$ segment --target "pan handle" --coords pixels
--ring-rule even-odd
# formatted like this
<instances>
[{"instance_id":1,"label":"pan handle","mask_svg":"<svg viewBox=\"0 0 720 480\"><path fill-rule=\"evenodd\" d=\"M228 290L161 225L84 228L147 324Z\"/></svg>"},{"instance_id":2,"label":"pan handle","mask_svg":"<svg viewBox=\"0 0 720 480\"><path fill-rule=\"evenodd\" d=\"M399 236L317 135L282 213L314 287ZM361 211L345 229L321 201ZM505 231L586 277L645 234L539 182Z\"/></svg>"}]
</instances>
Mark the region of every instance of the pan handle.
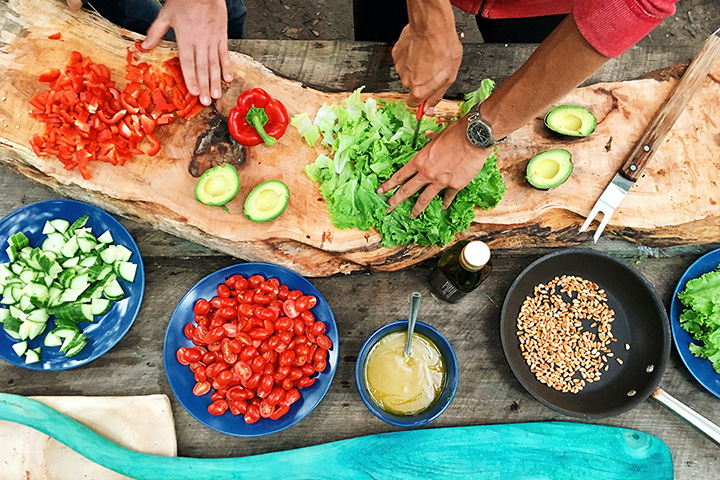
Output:
<instances>
[{"instance_id":1,"label":"pan handle","mask_svg":"<svg viewBox=\"0 0 720 480\"><path fill-rule=\"evenodd\" d=\"M720 445L720 427L670 395L659 387L650 395L669 410L719 445Z\"/></svg>"}]
</instances>

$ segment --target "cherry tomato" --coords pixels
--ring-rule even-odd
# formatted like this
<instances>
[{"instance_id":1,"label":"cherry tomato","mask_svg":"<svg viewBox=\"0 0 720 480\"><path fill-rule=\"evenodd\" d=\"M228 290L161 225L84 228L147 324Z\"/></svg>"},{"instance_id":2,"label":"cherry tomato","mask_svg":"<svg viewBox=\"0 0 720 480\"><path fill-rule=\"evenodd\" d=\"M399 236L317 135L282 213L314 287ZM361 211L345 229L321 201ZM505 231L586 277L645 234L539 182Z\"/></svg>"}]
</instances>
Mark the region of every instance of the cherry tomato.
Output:
<instances>
[{"instance_id":1,"label":"cherry tomato","mask_svg":"<svg viewBox=\"0 0 720 480\"><path fill-rule=\"evenodd\" d=\"M210 399L214 402L218 400L223 400L225 399L226 391L224 390L219 389L212 393Z\"/></svg>"},{"instance_id":2,"label":"cherry tomato","mask_svg":"<svg viewBox=\"0 0 720 480\"><path fill-rule=\"evenodd\" d=\"M261 417L264 418L270 418L274 411L274 407L271 405L265 400L263 400L260 404L259 408Z\"/></svg>"},{"instance_id":3,"label":"cherry tomato","mask_svg":"<svg viewBox=\"0 0 720 480\"><path fill-rule=\"evenodd\" d=\"M198 350L194 348L189 348L185 350L185 352L184 357L186 362L193 363L200 362L202 358L202 353Z\"/></svg>"},{"instance_id":4,"label":"cherry tomato","mask_svg":"<svg viewBox=\"0 0 720 480\"><path fill-rule=\"evenodd\" d=\"M278 288L281 286L281 285L278 279L274 278L270 278L266 281L269 283Z\"/></svg>"},{"instance_id":5,"label":"cherry tomato","mask_svg":"<svg viewBox=\"0 0 720 480\"><path fill-rule=\"evenodd\" d=\"M234 284L234 288L238 291L242 291L247 290L247 289L249 285L248 281L242 276L240 275L236 275L230 278L236 277Z\"/></svg>"},{"instance_id":6,"label":"cherry tomato","mask_svg":"<svg viewBox=\"0 0 720 480\"><path fill-rule=\"evenodd\" d=\"M238 311L239 315L241 315L245 317L251 317L255 315L255 307L249 303L241 303L238 307Z\"/></svg>"},{"instance_id":7,"label":"cherry tomato","mask_svg":"<svg viewBox=\"0 0 720 480\"><path fill-rule=\"evenodd\" d=\"M243 399L236 400L232 400L228 399L227 401L229 409L233 415L244 415L247 410L247 402Z\"/></svg>"},{"instance_id":8,"label":"cherry tomato","mask_svg":"<svg viewBox=\"0 0 720 480\"><path fill-rule=\"evenodd\" d=\"M265 278L263 276L259 275L252 275L247 279L250 288L255 289L263 282L264 282Z\"/></svg>"},{"instance_id":9,"label":"cherry tomato","mask_svg":"<svg viewBox=\"0 0 720 480\"><path fill-rule=\"evenodd\" d=\"M281 401L281 404L288 406L300 399L301 395L299 390L292 388L287 390L284 397Z\"/></svg>"},{"instance_id":10,"label":"cherry tomato","mask_svg":"<svg viewBox=\"0 0 720 480\"><path fill-rule=\"evenodd\" d=\"M220 298L218 297L214 297L210 302L210 306L212 310L218 310L222 307L222 303Z\"/></svg>"},{"instance_id":11,"label":"cherry tomato","mask_svg":"<svg viewBox=\"0 0 720 480\"><path fill-rule=\"evenodd\" d=\"M223 319L227 320L231 320L237 317L237 313L238 313L236 309L232 307L223 307L218 311L218 315Z\"/></svg>"},{"instance_id":12,"label":"cherry tomato","mask_svg":"<svg viewBox=\"0 0 720 480\"><path fill-rule=\"evenodd\" d=\"M288 350L284 352L279 356L279 362L280 366L287 366L291 365L294 361L296 356L295 352L292 350Z\"/></svg>"},{"instance_id":13,"label":"cherry tomato","mask_svg":"<svg viewBox=\"0 0 720 480\"><path fill-rule=\"evenodd\" d=\"M325 360L321 360L323 361L318 361L314 362L314 366L317 371L320 372L324 371L327 365ZM319 350L322 351L324 350Z\"/></svg>"},{"instance_id":14,"label":"cherry tomato","mask_svg":"<svg viewBox=\"0 0 720 480\"><path fill-rule=\"evenodd\" d=\"M307 364L302 365L301 370L302 371L304 376L308 376L308 377L314 374L316 370L315 369L311 364Z\"/></svg>"},{"instance_id":15,"label":"cherry tomato","mask_svg":"<svg viewBox=\"0 0 720 480\"><path fill-rule=\"evenodd\" d=\"M259 384L261 379L261 375L258 373L253 373L253 375L245 382L244 386L249 389L255 389L257 388Z\"/></svg>"},{"instance_id":16,"label":"cherry tomato","mask_svg":"<svg viewBox=\"0 0 720 480\"><path fill-rule=\"evenodd\" d=\"M293 319L299 315L299 311L296 306L295 301L289 298L283 302L283 310L286 316Z\"/></svg>"},{"instance_id":17,"label":"cherry tomato","mask_svg":"<svg viewBox=\"0 0 720 480\"><path fill-rule=\"evenodd\" d=\"M298 379L302 377L303 376L302 371L299 369L301 368L293 367L290 371L287 378L288 378L293 381Z\"/></svg>"},{"instance_id":18,"label":"cherry tomato","mask_svg":"<svg viewBox=\"0 0 720 480\"><path fill-rule=\"evenodd\" d=\"M252 345L253 341L251 337L245 332L238 332L235 338L241 345L248 346Z\"/></svg>"},{"instance_id":19,"label":"cherry tomato","mask_svg":"<svg viewBox=\"0 0 720 480\"><path fill-rule=\"evenodd\" d=\"M258 397L263 398L267 397L272 390L274 384L274 380L271 375L263 375L257 387L257 393L256 391Z\"/></svg>"},{"instance_id":20,"label":"cherry tomato","mask_svg":"<svg viewBox=\"0 0 720 480\"><path fill-rule=\"evenodd\" d=\"M261 372L265 366L266 360L262 355L257 355L251 360L250 360L249 364L253 372Z\"/></svg>"},{"instance_id":21,"label":"cherry tomato","mask_svg":"<svg viewBox=\"0 0 720 480\"><path fill-rule=\"evenodd\" d=\"M300 318L306 326L310 326L315 322L315 318L313 314L310 312L306 310L307 311L302 311L299 316Z\"/></svg>"},{"instance_id":22,"label":"cherry tomato","mask_svg":"<svg viewBox=\"0 0 720 480\"><path fill-rule=\"evenodd\" d=\"M233 372L243 381L247 381L253 374L252 368L250 366L247 362L240 360L233 365Z\"/></svg>"},{"instance_id":23,"label":"cherry tomato","mask_svg":"<svg viewBox=\"0 0 720 480\"><path fill-rule=\"evenodd\" d=\"M237 335L238 331L237 324L231 323L227 323L222 326L225 330L226 332L226 336L230 338L235 338Z\"/></svg>"},{"instance_id":24,"label":"cherry tomato","mask_svg":"<svg viewBox=\"0 0 720 480\"><path fill-rule=\"evenodd\" d=\"M217 288L217 293L218 297L223 298L228 298L230 295L231 291L229 287L225 284L219 284Z\"/></svg>"},{"instance_id":25,"label":"cherry tomato","mask_svg":"<svg viewBox=\"0 0 720 480\"><path fill-rule=\"evenodd\" d=\"M245 361L248 362L258 355L257 347L256 349L253 345L249 345L244 347L242 351L240 352L239 357L240 359Z\"/></svg>"},{"instance_id":26,"label":"cherry tomato","mask_svg":"<svg viewBox=\"0 0 720 480\"><path fill-rule=\"evenodd\" d=\"M196 302L194 306L193 311L195 315L206 315L210 310L210 305L208 301L204 299L200 298Z\"/></svg>"},{"instance_id":27,"label":"cherry tomato","mask_svg":"<svg viewBox=\"0 0 720 480\"><path fill-rule=\"evenodd\" d=\"M289 378L286 378L282 380L281 385L284 390L288 390L292 389L295 385L294 381Z\"/></svg>"},{"instance_id":28,"label":"cherry tomato","mask_svg":"<svg viewBox=\"0 0 720 480\"><path fill-rule=\"evenodd\" d=\"M219 385L224 386L228 385L232 380L233 375L231 371L229 370L221 370L217 375L216 380Z\"/></svg>"},{"instance_id":29,"label":"cherry tomato","mask_svg":"<svg viewBox=\"0 0 720 480\"><path fill-rule=\"evenodd\" d=\"M253 295L253 301L255 304L264 305L268 305L271 301L270 297L259 291L255 291Z\"/></svg>"},{"instance_id":30,"label":"cherry tomato","mask_svg":"<svg viewBox=\"0 0 720 480\"><path fill-rule=\"evenodd\" d=\"M295 334L299 336L303 334L305 330L305 326L303 322L298 318L296 318L293 322L293 330ZM289 303L292 300L288 300Z\"/></svg>"},{"instance_id":31,"label":"cherry tomato","mask_svg":"<svg viewBox=\"0 0 720 480\"><path fill-rule=\"evenodd\" d=\"M292 300L296 300L302 296L303 296L303 292L299 290L293 290L288 293L288 299Z\"/></svg>"},{"instance_id":32,"label":"cherry tomato","mask_svg":"<svg viewBox=\"0 0 720 480\"><path fill-rule=\"evenodd\" d=\"M298 388L303 388L311 386L314 383L315 379L314 377L310 377L304 376L302 377L296 381L296 384Z\"/></svg>"},{"instance_id":33,"label":"cherry tomato","mask_svg":"<svg viewBox=\"0 0 720 480\"><path fill-rule=\"evenodd\" d=\"M326 360L327 352L327 350L320 348L319 348L315 350L315 351L312 358L313 363L317 363Z\"/></svg>"},{"instance_id":34,"label":"cherry tomato","mask_svg":"<svg viewBox=\"0 0 720 480\"><path fill-rule=\"evenodd\" d=\"M221 304L223 308L230 307L237 308L239 304L239 303L236 298L228 297L226 298L221 298Z\"/></svg>"},{"instance_id":35,"label":"cherry tomato","mask_svg":"<svg viewBox=\"0 0 720 480\"><path fill-rule=\"evenodd\" d=\"M312 295L309 295L305 297L308 298L308 309L312 309L317 303L317 299L316 297Z\"/></svg>"},{"instance_id":36,"label":"cherry tomato","mask_svg":"<svg viewBox=\"0 0 720 480\"><path fill-rule=\"evenodd\" d=\"M253 404L247 406L246 411L244 415L244 419L246 423L251 424L256 422L260 419L261 415L260 414L260 410L258 406Z\"/></svg>"},{"instance_id":37,"label":"cherry tomato","mask_svg":"<svg viewBox=\"0 0 720 480\"><path fill-rule=\"evenodd\" d=\"M193 394L197 396L201 396L206 394L210 391L211 387L210 383L206 381L207 382L198 382L193 388Z\"/></svg>"},{"instance_id":38,"label":"cherry tomato","mask_svg":"<svg viewBox=\"0 0 720 480\"><path fill-rule=\"evenodd\" d=\"M309 301L308 297L304 296L302 296L296 300L296 306L299 311L304 311L308 309Z\"/></svg>"},{"instance_id":39,"label":"cherry tomato","mask_svg":"<svg viewBox=\"0 0 720 480\"><path fill-rule=\"evenodd\" d=\"M288 297L289 292L289 288L285 285L280 285L278 292L277 298L281 300L286 300Z\"/></svg>"},{"instance_id":40,"label":"cherry tomato","mask_svg":"<svg viewBox=\"0 0 720 480\"><path fill-rule=\"evenodd\" d=\"M185 337L191 340L192 340L194 335L195 327L192 323L187 323L184 329L184 333Z\"/></svg>"},{"instance_id":41,"label":"cherry tomato","mask_svg":"<svg viewBox=\"0 0 720 480\"><path fill-rule=\"evenodd\" d=\"M285 395L285 390L278 386L273 388L271 392L267 395L266 400L268 404L274 406L281 402Z\"/></svg>"},{"instance_id":42,"label":"cherry tomato","mask_svg":"<svg viewBox=\"0 0 720 480\"><path fill-rule=\"evenodd\" d=\"M267 330L265 328L261 328L257 327L258 328L253 328L248 331L248 335L254 340L263 340L271 335L271 333Z\"/></svg>"},{"instance_id":43,"label":"cherry tomato","mask_svg":"<svg viewBox=\"0 0 720 480\"><path fill-rule=\"evenodd\" d=\"M328 350L332 348L332 341L325 335L319 335L316 340L316 342L321 349Z\"/></svg>"},{"instance_id":44,"label":"cherry tomato","mask_svg":"<svg viewBox=\"0 0 720 480\"><path fill-rule=\"evenodd\" d=\"M277 420L286 414L289 410L289 406L285 405L279 405L270 416L271 420Z\"/></svg>"},{"instance_id":45,"label":"cherry tomato","mask_svg":"<svg viewBox=\"0 0 720 480\"><path fill-rule=\"evenodd\" d=\"M276 382L280 382L285 378L286 378L290 371L290 365L282 365L277 368L277 369L273 375L273 377Z\"/></svg>"},{"instance_id":46,"label":"cherry tomato","mask_svg":"<svg viewBox=\"0 0 720 480\"><path fill-rule=\"evenodd\" d=\"M226 333L225 329L221 326L219 326L214 328L207 334L205 338L208 343L214 343L218 341L224 337Z\"/></svg>"},{"instance_id":47,"label":"cherry tomato","mask_svg":"<svg viewBox=\"0 0 720 480\"><path fill-rule=\"evenodd\" d=\"M205 366L199 365L194 371L194 378L197 383L199 383L206 382L207 378L206 373L206 368Z\"/></svg>"}]
</instances>

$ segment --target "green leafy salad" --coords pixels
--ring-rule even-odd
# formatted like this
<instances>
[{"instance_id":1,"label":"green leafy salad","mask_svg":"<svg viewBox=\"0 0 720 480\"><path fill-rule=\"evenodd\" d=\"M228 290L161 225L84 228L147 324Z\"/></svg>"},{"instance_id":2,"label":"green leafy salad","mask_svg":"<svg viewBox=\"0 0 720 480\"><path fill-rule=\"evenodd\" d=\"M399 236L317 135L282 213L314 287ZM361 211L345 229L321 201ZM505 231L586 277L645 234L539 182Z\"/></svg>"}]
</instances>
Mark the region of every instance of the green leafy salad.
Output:
<instances>
[{"instance_id":1,"label":"green leafy salad","mask_svg":"<svg viewBox=\"0 0 720 480\"><path fill-rule=\"evenodd\" d=\"M680 316L680 323L683 329L689 332L695 340L702 342L702 346L690 342L689 349L694 355L710 360L715 370L720 374L720 267L717 270L707 273L698 278L688 281L684 290L678 294L678 299L687 307Z\"/></svg>"},{"instance_id":2,"label":"green leafy salad","mask_svg":"<svg viewBox=\"0 0 720 480\"><path fill-rule=\"evenodd\" d=\"M381 233L383 246L388 248L413 243L421 245L445 245L454 239L455 234L468 228L475 216L474 209L476 205L484 209L494 208L503 197L506 187L497 165L497 158L492 154L472 182L458 193L452 204L443 211L440 196L435 197L422 214L415 218L408 218L419 193L414 194L390 213L385 213L388 208L386 201L395 191L380 195L376 193L377 188L410 160L429 140L421 134L414 149L411 144L416 122L415 116L402 101L390 102L370 98L362 102L359 89L347 98L344 105L323 105L318 111L313 122L306 113L294 116L291 121L309 145L313 146L320 138L321 144L329 148L332 156L320 155L315 162L306 166L305 171L310 178L320 184L320 190L327 203L331 220L338 229L355 228L366 231L374 227ZM495 84L486 78L478 90L466 96L461 108L462 113L489 96ZM442 130L446 127L430 117L423 117L420 132Z\"/></svg>"}]
</instances>

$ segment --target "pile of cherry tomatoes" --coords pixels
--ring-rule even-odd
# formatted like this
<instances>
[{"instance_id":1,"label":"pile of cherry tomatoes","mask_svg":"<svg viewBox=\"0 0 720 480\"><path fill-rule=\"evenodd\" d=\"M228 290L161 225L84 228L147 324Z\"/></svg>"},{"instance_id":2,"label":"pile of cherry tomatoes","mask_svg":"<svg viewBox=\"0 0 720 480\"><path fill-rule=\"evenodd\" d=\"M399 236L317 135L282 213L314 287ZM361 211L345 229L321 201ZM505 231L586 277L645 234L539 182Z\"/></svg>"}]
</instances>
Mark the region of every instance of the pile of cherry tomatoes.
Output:
<instances>
[{"instance_id":1,"label":"pile of cherry tomatoes","mask_svg":"<svg viewBox=\"0 0 720 480\"><path fill-rule=\"evenodd\" d=\"M242 415L246 423L253 423L262 418L278 419L287 413L291 405L301 397L300 389L311 386L316 380L315 373L325 371L327 364L327 351L332 348L332 341L325 334L326 324L316 320L310 310L316 305L318 299L299 290L291 290L276 279L255 275L245 278L240 275L233 275L217 287L217 296L209 301L199 298L194 305L194 321L187 324L184 330L185 336L193 342L194 347L181 347L176 351L177 360L191 369L196 383L192 392L199 397L212 390L208 412L214 415L222 415L228 410L235 415Z\"/></svg>"}]
</instances>

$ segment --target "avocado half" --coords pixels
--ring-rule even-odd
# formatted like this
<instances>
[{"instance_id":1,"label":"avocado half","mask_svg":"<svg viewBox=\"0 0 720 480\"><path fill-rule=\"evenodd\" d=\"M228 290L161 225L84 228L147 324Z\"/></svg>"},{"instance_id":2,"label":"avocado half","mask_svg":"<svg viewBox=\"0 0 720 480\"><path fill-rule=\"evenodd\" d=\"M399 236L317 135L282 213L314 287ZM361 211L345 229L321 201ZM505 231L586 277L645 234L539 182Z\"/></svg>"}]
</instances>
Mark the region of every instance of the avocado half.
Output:
<instances>
[{"instance_id":1,"label":"avocado half","mask_svg":"<svg viewBox=\"0 0 720 480\"><path fill-rule=\"evenodd\" d=\"M256 222L267 222L275 219L284 212L288 204L290 193L286 184L279 180L270 180L262 183L255 187L250 193L246 199L244 207L244 215L250 220Z\"/></svg>"},{"instance_id":2,"label":"avocado half","mask_svg":"<svg viewBox=\"0 0 720 480\"><path fill-rule=\"evenodd\" d=\"M529 162L526 169L526 177L528 182L533 186L539 189L548 189L559 186L567 180L572 172L573 168L570 152L564 149L552 149L534 156Z\"/></svg>"},{"instance_id":3,"label":"avocado half","mask_svg":"<svg viewBox=\"0 0 720 480\"><path fill-rule=\"evenodd\" d=\"M595 129L597 125L597 121L594 115L584 107L576 105L565 105L556 107L549 111L545 116L544 123L549 129L562 135L580 137L585 137L591 134Z\"/></svg>"},{"instance_id":4,"label":"avocado half","mask_svg":"<svg viewBox=\"0 0 720 480\"><path fill-rule=\"evenodd\" d=\"M215 206L223 206L233 199L238 193L240 186L240 179L237 171L234 166L227 164L209 168L198 180L194 188L195 197L198 201L206 205Z\"/></svg>"}]
</instances>

